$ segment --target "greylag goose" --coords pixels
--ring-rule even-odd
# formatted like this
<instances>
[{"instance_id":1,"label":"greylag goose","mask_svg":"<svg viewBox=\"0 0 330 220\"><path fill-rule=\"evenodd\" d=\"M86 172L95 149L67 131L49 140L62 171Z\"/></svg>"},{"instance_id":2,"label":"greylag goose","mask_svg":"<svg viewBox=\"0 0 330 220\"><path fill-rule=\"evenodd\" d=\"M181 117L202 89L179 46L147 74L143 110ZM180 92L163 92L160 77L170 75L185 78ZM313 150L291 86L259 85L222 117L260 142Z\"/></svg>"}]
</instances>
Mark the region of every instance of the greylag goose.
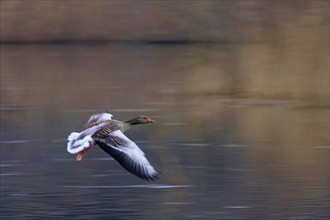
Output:
<instances>
[{"instance_id":1,"label":"greylag goose","mask_svg":"<svg viewBox=\"0 0 330 220\"><path fill-rule=\"evenodd\" d=\"M140 116L124 122L112 119L112 114L108 113L101 113L99 114L95 114L89 117L83 124L86 129L79 133L75 132L71 133L68 137L67 151L72 154L77 154L76 159L78 161L82 160L83 156L93 145L97 145L111 156L124 168L131 173L145 180L154 180L158 177L158 173L149 162L145 156L144 152L132 141L124 135L124 132L134 125L152 123L156 121L144 116Z\"/></svg>"}]
</instances>

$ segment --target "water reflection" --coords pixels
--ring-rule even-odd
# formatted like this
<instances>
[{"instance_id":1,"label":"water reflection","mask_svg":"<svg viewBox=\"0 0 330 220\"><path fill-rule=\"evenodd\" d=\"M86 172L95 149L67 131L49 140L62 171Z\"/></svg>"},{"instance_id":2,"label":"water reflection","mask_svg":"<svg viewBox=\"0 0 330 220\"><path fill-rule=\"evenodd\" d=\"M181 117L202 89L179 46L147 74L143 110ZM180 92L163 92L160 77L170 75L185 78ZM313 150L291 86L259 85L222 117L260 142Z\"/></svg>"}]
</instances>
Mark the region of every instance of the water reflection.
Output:
<instances>
[{"instance_id":1,"label":"water reflection","mask_svg":"<svg viewBox=\"0 0 330 220\"><path fill-rule=\"evenodd\" d=\"M223 46L214 47L204 46L167 47L161 46L118 46L114 45L100 46L25 46L3 45L1 92L1 216L6 219L66 218L79 219L186 219L194 218L222 219L271 219L292 218L327 219L329 203L329 110L323 107L323 101L310 99L275 98L271 96L261 97L238 91L236 85L249 86L227 75L235 67L245 70L248 65L251 72L260 71L259 66L227 62L230 58L221 53ZM116 119L126 119L142 114L153 118L158 122L151 126L137 127L129 131L127 135L141 146L157 169L162 170L161 179L155 183L146 183L129 174L97 147L91 150L83 161L77 162L66 151L66 137L70 132L81 129L81 121L89 114L106 110L112 112ZM224 47L231 55L239 49L234 45ZM268 84L270 79L261 79Z\"/></svg>"}]
</instances>

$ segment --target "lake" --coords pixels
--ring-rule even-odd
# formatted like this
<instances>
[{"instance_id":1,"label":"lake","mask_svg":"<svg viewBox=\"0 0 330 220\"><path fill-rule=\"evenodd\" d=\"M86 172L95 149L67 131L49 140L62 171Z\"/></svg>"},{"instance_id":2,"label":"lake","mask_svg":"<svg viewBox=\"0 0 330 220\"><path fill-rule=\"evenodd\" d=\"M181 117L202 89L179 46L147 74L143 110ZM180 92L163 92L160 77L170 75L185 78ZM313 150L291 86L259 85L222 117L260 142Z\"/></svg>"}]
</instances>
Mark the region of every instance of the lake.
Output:
<instances>
[{"instance_id":1,"label":"lake","mask_svg":"<svg viewBox=\"0 0 330 220\"><path fill-rule=\"evenodd\" d=\"M278 48L269 48L261 44L192 44L94 43L77 43L73 44L1 44L1 161L0 165L1 201L1 218L7 219L230 219L329 219L329 108L316 98L326 90L323 77L307 75L306 68L311 70L315 66L306 64L290 66L288 60L283 67L283 59L278 56ZM82 131L82 120L92 114L109 110L117 120L126 120L139 115L148 115L157 123L134 127L125 134L137 143L157 170L161 171L160 179L154 182L143 181L125 171L118 163L96 146L87 153L82 161L76 162L75 157L66 151L67 137L72 131ZM256 62L256 51L261 53L260 60ZM302 79L298 77L300 72L308 76ZM309 82L314 82L311 90Z\"/></svg>"}]
</instances>

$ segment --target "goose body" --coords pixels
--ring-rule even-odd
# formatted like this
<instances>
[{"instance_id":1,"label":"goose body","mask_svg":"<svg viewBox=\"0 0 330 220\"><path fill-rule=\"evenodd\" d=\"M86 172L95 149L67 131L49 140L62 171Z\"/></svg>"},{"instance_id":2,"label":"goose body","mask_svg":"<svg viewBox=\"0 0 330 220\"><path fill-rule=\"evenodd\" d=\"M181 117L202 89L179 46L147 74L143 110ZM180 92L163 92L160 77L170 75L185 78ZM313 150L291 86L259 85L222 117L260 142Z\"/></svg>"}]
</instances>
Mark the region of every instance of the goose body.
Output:
<instances>
[{"instance_id":1,"label":"goose body","mask_svg":"<svg viewBox=\"0 0 330 220\"><path fill-rule=\"evenodd\" d=\"M83 156L92 146L97 145L111 156L124 168L131 173L145 180L155 180L158 176L158 172L153 167L145 156L144 152L132 141L124 135L124 132L134 125L141 124L154 123L154 120L144 116L140 116L124 122L112 119L113 116L109 113L101 113L99 114L95 114L89 117L83 124L86 129L81 132L73 132L68 137L67 151L72 154L77 154L76 159L77 161L82 160Z\"/></svg>"}]
</instances>

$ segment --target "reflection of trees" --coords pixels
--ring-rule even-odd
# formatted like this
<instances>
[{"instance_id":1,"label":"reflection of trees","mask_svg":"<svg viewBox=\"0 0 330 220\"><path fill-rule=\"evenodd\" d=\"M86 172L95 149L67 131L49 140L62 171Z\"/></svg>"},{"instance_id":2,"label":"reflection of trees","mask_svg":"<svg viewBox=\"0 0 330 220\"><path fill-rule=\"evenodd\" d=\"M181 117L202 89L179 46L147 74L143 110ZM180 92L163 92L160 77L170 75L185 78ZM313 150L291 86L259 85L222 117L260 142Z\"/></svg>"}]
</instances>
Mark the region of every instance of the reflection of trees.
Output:
<instances>
[{"instance_id":1,"label":"reflection of trees","mask_svg":"<svg viewBox=\"0 0 330 220\"><path fill-rule=\"evenodd\" d=\"M321 146L328 146L329 138L329 123L324 119L329 117L327 110L309 109L289 109L278 108L262 107L258 109L251 109L245 112L239 122L243 135L250 147L248 149L249 166L256 171L255 175L263 182L266 189L272 192L272 198L276 201L280 201L279 206L274 209L282 210L286 210L293 215L298 211L302 204L312 205L320 205L323 209L327 204L326 199L329 195L328 187L329 175L329 148Z\"/></svg>"}]
</instances>

